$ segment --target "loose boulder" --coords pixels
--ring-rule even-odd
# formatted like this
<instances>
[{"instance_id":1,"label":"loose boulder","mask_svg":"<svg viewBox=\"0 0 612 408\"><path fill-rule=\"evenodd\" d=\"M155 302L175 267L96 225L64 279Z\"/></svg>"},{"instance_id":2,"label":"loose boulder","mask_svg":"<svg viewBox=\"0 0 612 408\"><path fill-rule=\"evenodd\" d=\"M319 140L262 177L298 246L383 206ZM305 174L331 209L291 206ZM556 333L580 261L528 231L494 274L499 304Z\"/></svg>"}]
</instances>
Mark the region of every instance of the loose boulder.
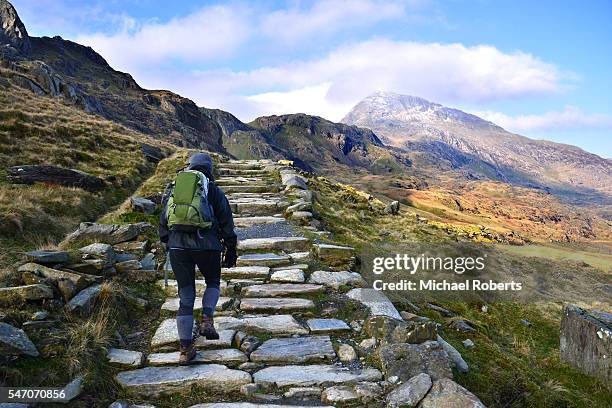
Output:
<instances>
[{"instance_id":1,"label":"loose boulder","mask_svg":"<svg viewBox=\"0 0 612 408\"><path fill-rule=\"evenodd\" d=\"M423 399L432 386L432 381L429 375L424 373L421 373L411 378L407 381L396 388L388 394L386 400L388 408L411 407L416 407L419 402Z\"/></svg>"},{"instance_id":2,"label":"loose boulder","mask_svg":"<svg viewBox=\"0 0 612 408\"><path fill-rule=\"evenodd\" d=\"M397 376L401 381L405 381L421 373L425 373L435 380L448 377L452 379L452 372L448 355L437 341L427 341L421 344L412 344L404 343L392 344L380 347L377 351L376 357L387 378Z\"/></svg>"},{"instance_id":3,"label":"loose boulder","mask_svg":"<svg viewBox=\"0 0 612 408\"><path fill-rule=\"evenodd\" d=\"M133 211L142 213L150 215L154 213L156 209L157 205L152 201L146 198L140 197L130 197L130 206Z\"/></svg>"},{"instance_id":4,"label":"loose boulder","mask_svg":"<svg viewBox=\"0 0 612 408\"><path fill-rule=\"evenodd\" d=\"M34 357L39 356L39 353L35 346L23 330L15 328L15 327L8 324L0 322L0 355L26 355Z\"/></svg>"},{"instance_id":5,"label":"loose boulder","mask_svg":"<svg viewBox=\"0 0 612 408\"><path fill-rule=\"evenodd\" d=\"M41 250L36 251L32 251L25 253L28 260L35 263L50 264L57 264L69 262L70 258L69 253L65 251Z\"/></svg>"},{"instance_id":6,"label":"loose boulder","mask_svg":"<svg viewBox=\"0 0 612 408\"><path fill-rule=\"evenodd\" d=\"M561 323L560 346L561 359L588 375L600 378L612 391L612 314L585 310L573 305L567 305L564 310Z\"/></svg>"},{"instance_id":7,"label":"loose boulder","mask_svg":"<svg viewBox=\"0 0 612 408\"><path fill-rule=\"evenodd\" d=\"M67 236L65 242L74 242L83 241L107 243L112 245L133 240L152 227L150 223L122 224L101 224L88 222L80 223L79 228L75 231Z\"/></svg>"},{"instance_id":8,"label":"loose boulder","mask_svg":"<svg viewBox=\"0 0 612 408\"><path fill-rule=\"evenodd\" d=\"M424 408L486 408L484 404L473 394L463 387L448 378L442 378L434 382L428 394L421 402L419 407Z\"/></svg>"},{"instance_id":9,"label":"loose boulder","mask_svg":"<svg viewBox=\"0 0 612 408\"><path fill-rule=\"evenodd\" d=\"M48 165L23 165L8 168L8 181L12 183L21 184L31 184L36 183L55 184L64 186L81 188L88 191L94 192L102 190L105 186L105 182L101 179L90 174L77 170Z\"/></svg>"}]
</instances>

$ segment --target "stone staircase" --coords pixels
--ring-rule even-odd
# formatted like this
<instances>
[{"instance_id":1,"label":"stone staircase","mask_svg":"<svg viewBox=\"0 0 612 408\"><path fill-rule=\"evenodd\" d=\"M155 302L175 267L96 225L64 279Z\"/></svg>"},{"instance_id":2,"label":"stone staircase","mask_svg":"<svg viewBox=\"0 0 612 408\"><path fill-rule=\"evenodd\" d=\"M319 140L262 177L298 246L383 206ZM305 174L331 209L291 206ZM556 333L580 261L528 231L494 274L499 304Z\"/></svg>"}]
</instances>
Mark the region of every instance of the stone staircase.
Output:
<instances>
[{"instance_id":1,"label":"stone staircase","mask_svg":"<svg viewBox=\"0 0 612 408\"><path fill-rule=\"evenodd\" d=\"M195 407L237 407L312 406L341 403L328 396L339 394L325 391L328 387L357 386L375 389L383 376L379 370L368 366L358 359L340 361L337 350L339 342L346 343L351 336L359 337L359 324L330 317L324 310L330 299L348 301L349 297L339 289L348 286L364 286L360 274L338 270L350 263L353 257L353 248L338 246L322 246L308 238L316 228L312 226L299 226L291 222L292 210L310 213L312 194L308 194L305 181L294 169L265 160L227 161L217 165L218 184L225 192L234 213L236 229L239 238L237 267L222 270L222 296L217 307L215 324L220 336L220 340L197 339L198 354L191 366L178 366L178 340L174 315L178 307L176 281L158 281L168 295L161 311L162 318L151 341L143 367L120 372L116 377L117 382L138 399L145 400L168 394L188 394L193 386L217 390L217 395L224 395L224 401L196 405ZM197 291L200 295L205 288L205 281L197 280ZM329 268L323 271L311 270L316 263L318 269L327 264Z\"/></svg>"}]
</instances>

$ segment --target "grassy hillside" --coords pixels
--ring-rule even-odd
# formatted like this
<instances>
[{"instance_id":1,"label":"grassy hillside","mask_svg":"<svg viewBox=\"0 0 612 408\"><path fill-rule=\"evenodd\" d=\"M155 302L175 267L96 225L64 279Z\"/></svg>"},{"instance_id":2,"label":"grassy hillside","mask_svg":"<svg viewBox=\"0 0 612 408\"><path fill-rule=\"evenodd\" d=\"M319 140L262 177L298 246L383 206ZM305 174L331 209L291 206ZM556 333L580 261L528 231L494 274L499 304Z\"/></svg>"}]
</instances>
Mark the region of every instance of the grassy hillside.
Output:
<instances>
[{"instance_id":1,"label":"grassy hillside","mask_svg":"<svg viewBox=\"0 0 612 408\"><path fill-rule=\"evenodd\" d=\"M65 104L58 98L40 96L12 84L15 73L3 69L0 73L0 156L0 244L5 250L0 261L4 265L19 256L22 251L56 241L82 221L93 220L124 199L153 172L155 165L145 160L139 141L157 145L169 152L170 148L137 132ZM40 184L28 185L12 184L7 181L7 167L28 164L50 164L83 171L104 179L107 185L104 190L94 193L77 188Z\"/></svg>"},{"instance_id":2,"label":"grassy hillside","mask_svg":"<svg viewBox=\"0 0 612 408\"><path fill-rule=\"evenodd\" d=\"M459 350L471 368L467 374L455 373L459 382L477 395L489 407L596 407L609 405L610 393L600 381L584 375L559 360L559 332L562 307L565 302L573 302L585 307L606 310L612 308L604 286L612 284L612 276L604 264L596 262L585 263L583 259L560 258L556 256L534 257L532 253L520 252L523 247L509 253L494 246L473 242L480 240L478 235L471 239L460 229L440 228L439 222L432 222L423 216L405 209L395 216L384 214L382 202L351 187L331 182L323 177L312 177L309 182L317 197L315 208L326 226L339 242L347 242L359 249L362 257L362 274L368 274L367 259L373 254L388 254L403 253L414 255L429 253L459 256L478 254L487 258L488 277L511 278L526 284L526 298L496 298L476 297L472 299L454 298L445 300L440 292L433 295L409 292L391 292L387 293L399 309L430 317L442 325L442 336ZM476 328L474 333L462 333L450 328L449 324L458 319L467 319ZM433 302L454 312L456 316L450 318L423 306L427 302ZM469 338L477 345L472 350L463 346L462 341ZM410 278L406 273L389 276L388 281ZM413 303L422 308L416 312ZM487 304L486 313L481 307Z\"/></svg>"}]
</instances>

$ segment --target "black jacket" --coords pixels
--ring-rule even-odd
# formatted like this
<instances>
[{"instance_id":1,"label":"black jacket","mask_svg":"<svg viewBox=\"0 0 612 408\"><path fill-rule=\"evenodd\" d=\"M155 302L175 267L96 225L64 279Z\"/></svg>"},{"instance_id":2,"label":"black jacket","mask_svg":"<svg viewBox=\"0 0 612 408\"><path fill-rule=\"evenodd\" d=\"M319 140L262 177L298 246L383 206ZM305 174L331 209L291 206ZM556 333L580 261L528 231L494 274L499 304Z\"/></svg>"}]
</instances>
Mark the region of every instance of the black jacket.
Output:
<instances>
[{"instance_id":1,"label":"black jacket","mask_svg":"<svg viewBox=\"0 0 612 408\"><path fill-rule=\"evenodd\" d=\"M237 237L234 231L234 226L231 208L225 195L217 185L212 180L212 165L202 167L197 165L193 165L194 159L188 168L202 171L210 179L208 193L208 200L213 209L214 214L213 225L211 229L194 232L174 231L168 229L166 214L168 200L172 192L172 184L168 186L162 200L163 210L160 219L159 232L160 240L164 243L168 243L168 248L173 249L207 250L222 251L224 246L227 248L235 248L237 244Z\"/></svg>"}]
</instances>

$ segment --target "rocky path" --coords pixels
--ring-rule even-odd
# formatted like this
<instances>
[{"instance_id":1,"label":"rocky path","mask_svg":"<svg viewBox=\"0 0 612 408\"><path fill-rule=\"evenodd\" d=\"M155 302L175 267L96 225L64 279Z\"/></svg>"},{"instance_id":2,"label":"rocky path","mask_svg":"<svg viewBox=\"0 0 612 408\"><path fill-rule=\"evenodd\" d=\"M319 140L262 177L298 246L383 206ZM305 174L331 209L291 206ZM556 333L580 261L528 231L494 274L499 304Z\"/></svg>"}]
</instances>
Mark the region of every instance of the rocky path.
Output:
<instances>
[{"instance_id":1,"label":"rocky path","mask_svg":"<svg viewBox=\"0 0 612 408\"><path fill-rule=\"evenodd\" d=\"M178 341L174 316L178 306L175 282L171 280L166 288L162 279L157 283L165 289L168 297L161 310L162 319L152 339L144 367L120 372L116 380L134 395L145 398L171 393L188 393L193 385L222 390L223 402L198 406L251 407L248 403L296 404L303 399L309 405L332 404L347 399L361 399L353 387L368 389L362 393L373 398L380 387L377 383L383 376L379 370L360 362L354 349L346 343L355 332L350 321L330 317L324 305L347 301L348 297L339 291L340 286L363 286L363 281L358 274L338 270L349 267L354 255L351 247L319 245L308 238L316 228L311 225L312 193L307 189L306 180L298 175L294 169L274 164L268 161L232 161L218 164L220 187L226 192L234 213L237 232L241 238L238 245L239 256L236 267L222 270L222 295L215 320L221 339L213 341L197 338L198 353L193 365L186 367L178 366ZM198 280L197 291L202 294L206 284ZM352 322L359 329L360 323ZM330 261L334 266L325 265Z\"/></svg>"},{"instance_id":2,"label":"rocky path","mask_svg":"<svg viewBox=\"0 0 612 408\"><path fill-rule=\"evenodd\" d=\"M469 369L459 352L437 335L438 325L427 318L404 312L400 313L383 293L369 288L359 273L354 271L356 256L354 249L338 243L321 242L319 238L331 236L313 215L313 193L309 191L307 179L290 166L261 159L257 161L226 161L218 163L219 185L226 192L234 213L239 255L236 267L222 269L221 296L214 322L220 335L219 340L196 339L198 353L191 366L178 366L178 340L175 317L178 308L177 285L168 262L163 266L159 243L148 243L143 233L152 226L145 223L129 224L106 224L84 223L65 240L77 249L82 241L97 242L78 249L78 257L63 251L36 251L28 254L28 261L18 269L22 285L0 288L0 300L19 298L32 303L53 303L70 313L87 316L96 308L98 295L103 292L106 279L117 277L119 282L151 282L159 286L166 295L149 341L143 331L139 334L141 349L109 348L106 359L119 370L115 377L129 398L149 405L132 405L119 400L110 405L114 408L153 407L159 397L183 407L182 398L204 395L202 403L192 407L363 406L484 407L475 396L452 380L454 367L461 372ZM0 350L11 355L39 356L39 351L24 329L52 326L56 323L41 310L19 328L0 322ZM83 379L81 375L66 386L72 399L81 393ZM133 206L155 210L155 203L143 198L132 198ZM198 278L195 291L201 296L206 282ZM161 279L160 268L169 270L170 280ZM134 298L134 302L146 306L147 300ZM196 317L202 306L196 300Z\"/></svg>"}]
</instances>

